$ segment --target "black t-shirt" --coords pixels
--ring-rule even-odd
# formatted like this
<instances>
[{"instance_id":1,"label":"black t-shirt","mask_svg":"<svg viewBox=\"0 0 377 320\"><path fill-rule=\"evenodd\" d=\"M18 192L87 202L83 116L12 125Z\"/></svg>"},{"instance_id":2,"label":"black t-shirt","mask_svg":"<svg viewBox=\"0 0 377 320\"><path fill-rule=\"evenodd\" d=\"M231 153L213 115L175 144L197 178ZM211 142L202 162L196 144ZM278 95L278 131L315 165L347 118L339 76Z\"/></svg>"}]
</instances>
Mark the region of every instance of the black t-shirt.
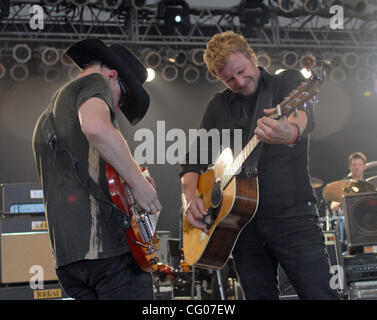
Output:
<instances>
[{"instance_id":1,"label":"black t-shirt","mask_svg":"<svg viewBox=\"0 0 377 320\"><path fill-rule=\"evenodd\" d=\"M72 81L57 91L49 106L41 116L36 125L33 137L33 148L35 160L42 184L49 232L57 267L85 259L100 259L119 255L129 251L122 227L120 217L115 217L111 206L95 199L89 192L87 187L82 185L76 177L76 173L82 182L86 183L89 175L97 183L105 194L110 198L106 184L105 169L106 164L97 151L88 141L81 130L78 115L78 110L81 105L93 96L99 98L107 102L113 119L112 106L112 93L107 79L97 72ZM75 171L70 154L64 151L57 151L56 154L50 150L44 140L41 127L51 107L54 115L54 122L58 134L59 148L66 148L77 161L77 171Z\"/></svg>"},{"instance_id":2,"label":"black t-shirt","mask_svg":"<svg viewBox=\"0 0 377 320\"><path fill-rule=\"evenodd\" d=\"M311 206L315 206L316 198L315 193L311 185L308 167L308 134L315 126L312 106L309 102L307 105L308 125L300 141L292 148L285 145L267 144L260 144L245 163L245 165L254 165L256 156L260 151L260 156L258 164L259 198L259 208L263 213L263 217L286 216L292 216L306 212L310 214L315 212ZM253 124L259 117L263 116L263 108L275 107L294 89L305 79L297 70L288 70L276 75L270 75L261 67L261 74L257 91L251 98L245 98L227 89L216 94L209 102L201 120L200 127L207 130L214 128L219 130L230 129L232 133L236 129L242 129L242 143L244 147L253 135ZM187 153L186 158L186 163L181 165L181 176L188 172L192 171L200 173L207 169L209 164L214 163L216 159L211 159L211 144L208 145L209 159L208 164L193 164L189 160L195 158ZM231 134L231 148L234 149L233 134ZM203 152L203 148L199 146L196 151ZM199 139L196 144L200 145Z\"/></svg>"}]
</instances>

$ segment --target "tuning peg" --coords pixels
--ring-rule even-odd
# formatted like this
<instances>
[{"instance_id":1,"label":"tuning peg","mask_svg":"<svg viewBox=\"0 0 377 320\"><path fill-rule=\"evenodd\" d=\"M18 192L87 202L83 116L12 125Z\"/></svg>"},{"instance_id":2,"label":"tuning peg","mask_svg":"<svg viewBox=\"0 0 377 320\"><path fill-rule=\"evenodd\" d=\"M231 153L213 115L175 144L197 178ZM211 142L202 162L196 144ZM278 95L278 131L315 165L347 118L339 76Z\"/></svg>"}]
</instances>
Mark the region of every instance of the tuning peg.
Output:
<instances>
[{"instance_id":1,"label":"tuning peg","mask_svg":"<svg viewBox=\"0 0 377 320\"><path fill-rule=\"evenodd\" d=\"M314 104L317 104L318 103L318 99L316 95L312 97L309 101Z\"/></svg>"}]
</instances>

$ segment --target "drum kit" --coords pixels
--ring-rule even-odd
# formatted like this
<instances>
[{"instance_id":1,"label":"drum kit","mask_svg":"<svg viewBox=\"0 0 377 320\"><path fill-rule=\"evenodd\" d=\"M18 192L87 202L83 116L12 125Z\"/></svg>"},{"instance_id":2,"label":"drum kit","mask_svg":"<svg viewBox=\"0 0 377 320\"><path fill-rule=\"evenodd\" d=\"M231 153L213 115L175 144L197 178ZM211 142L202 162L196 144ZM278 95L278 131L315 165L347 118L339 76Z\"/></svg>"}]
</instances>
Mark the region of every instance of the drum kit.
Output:
<instances>
[{"instance_id":1,"label":"drum kit","mask_svg":"<svg viewBox=\"0 0 377 320\"><path fill-rule=\"evenodd\" d=\"M319 218L321 228L325 231L337 231L339 238L340 245L345 245L345 238L344 221L343 210L340 206L338 210L331 210L328 203L335 202L342 203L342 200L345 195L372 192L376 192L376 186L370 182L366 181L351 179L344 179L328 183L322 190L322 197L325 204L326 213L325 217L321 217ZM321 187L324 185L322 180L317 178L312 177L311 180L312 187L316 189Z\"/></svg>"}]
</instances>

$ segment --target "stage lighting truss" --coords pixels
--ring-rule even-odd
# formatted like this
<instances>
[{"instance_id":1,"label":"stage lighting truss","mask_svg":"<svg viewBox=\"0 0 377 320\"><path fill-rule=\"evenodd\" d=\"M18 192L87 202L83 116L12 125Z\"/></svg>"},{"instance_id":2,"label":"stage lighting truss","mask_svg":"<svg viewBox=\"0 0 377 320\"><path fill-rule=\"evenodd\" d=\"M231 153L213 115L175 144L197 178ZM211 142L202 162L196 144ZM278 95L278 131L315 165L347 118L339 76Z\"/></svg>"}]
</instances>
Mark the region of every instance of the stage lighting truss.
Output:
<instances>
[{"instance_id":1,"label":"stage lighting truss","mask_svg":"<svg viewBox=\"0 0 377 320\"><path fill-rule=\"evenodd\" d=\"M165 24L169 26L182 27L186 30L190 25L190 8L186 1L182 0L161 0L158 5L157 15L159 19L164 20Z\"/></svg>"},{"instance_id":2,"label":"stage lighting truss","mask_svg":"<svg viewBox=\"0 0 377 320\"><path fill-rule=\"evenodd\" d=\"M29 76L29 72L28 68L26 64L18 63L17 63L13 65L10 70L10 75L13 80L19 82L25 81L28 77Z\"/></svg>"},{"instance_id":3,"label":"stage lighting truss","mask_svg":"<svg viewBox=\"0 0 377 320\"><path fill-rule=\"evenodd\" d=\"M185 81L185 82L190 84L194 83L198 81L200 77L200 71L198 67L193 66L189 66L187 67L186 67L183 73L183 78Z\"/></svg>"},{"instance_id":4,"label":"stage lighting truss","mask_svg":"<svg viewBox=\"0 0 377 320\"><path fill-rule=\"evenodd\" d=\"M189 53L190 59L193 64L197 66L203 66L205 63L203 55L204 53L204 49L200 48L195 48L189 51Z\"/></svg>"},{"instance_id":5,"label":"stage lighting truss","mask_svg":"<svg viewBox=\"0 0 377 320\"><path fill-rule=\"evenodd\" d=\"M62 2L62 0L43 0L43 2L45 5L56 6Z\"/></svg>"},{"instance_id":6,"label":"stage lighting truss","mask_svg":"<svg viewBox=\"0 0 377 320\"><path fill-rule=\"evenodd\" d=\"M60 59L60 53L56 48L50 47L46 47L42 49L41 54L41 59L44 64L48 66L51 66L56 64Z\"/></svg>"},{"instance_id":7,"label":"stage lighting truss","mask_svg":"<svg viewBox=\"0 0 377 320\"><path fill-rule=\"evenodd\" d=\"M257 54L256 53L257 64L265 68L265 69L269 69L271 65L271 57L265 52L261 52Z\"/></svg>"},{"instance_id":8,"label":"stage lighting truss","mask_svg":"<svg viewBox=\"0 0 377 320\"><path fill-rule=\"evenodd\" d=\"M15 61L19 63L27 63L32 57L32 51L30 47L28 45L24 44L17 44L13 49L12 55Z\"/></svg>"},{"instance_id":9,"label":"stage lighting truss","mask_svg":"<svg viewBox=\"0 0 377 320\"><path fill-rule=\"evenodd\" d=\"M0 64L0 80L4 78L6 74L6 70L5 66L1 63Z\"/></svg>"},{"instance_id":10,"label":"stage lighting truss","mask_svg":"<svg viewBox=\"0 0 377 320\"><path fill-rule=\"evenodd\" d=\"M297 66L299 59L299 58L298 54L294 51L285 51L282 55L282 65L287 68L293 68Z\"/></svg>"},{"instance_id":11,"label":"stage lighting truss","mask_svg":"<svg viewBox=\"0 0 377 320\"><path fill-rule=\"evenodd\" d=\"M83 6L88 5L90 1L88 0L72 0L72 3L77 6Z\"/></svg>"},{"instance_id":12,"label":"stage lighting truss","mask_svg":"<svg viewBox=\"0 0 377 320\"><path fill-rule=\"evenodd\" d=\"M300 64L301 68L314 68L316 65L316 58L314 54L309 52L308 53L304 53L300 58Z\"/></svg>"},{"instance_id":13,"label":"stage lighting truss","mask_svg":"<svg viewBox=\"0 0 377 320\"><path fill-rule=\"evenodd\" d=\"M171 64L167 64L167 65L163 67L161 71L161 75L164 80L168 82L172 82L176 80L178 77L179 72L177 67L175 65Z\"/></svg>"}]
</instances>

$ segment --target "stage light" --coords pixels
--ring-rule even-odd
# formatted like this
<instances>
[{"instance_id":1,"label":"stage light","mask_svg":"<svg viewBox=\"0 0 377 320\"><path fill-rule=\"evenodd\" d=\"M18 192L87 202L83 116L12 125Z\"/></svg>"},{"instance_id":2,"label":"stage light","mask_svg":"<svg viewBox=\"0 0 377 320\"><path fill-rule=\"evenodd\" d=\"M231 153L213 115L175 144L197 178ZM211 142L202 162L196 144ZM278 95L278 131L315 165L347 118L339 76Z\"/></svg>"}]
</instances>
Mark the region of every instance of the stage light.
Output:
<instances>
[{"instance_id":1,"label":"stage light","mask_svg":"<svg viewBox=\"0 0 377 320\"><path fill-rule=\"evenodd\" d=\"M282 59L282 63L284 67L289 68L293 68L297 66L299 57L297 53L293 51L287 51L283 53Z\"/></svg>"},{"instance_id":2,"label":"stage light","mask_svg":"<svg viewBox=\"0 0 377 320\"><path fill-rule=\"evenodd\" d=\"M6 69L4 65L1 63L0 64L0 80L5 77L6 73Z\"/></svg>"},{"instance_id":3,"label":"stage light","mask_svg":"<svg viewBox=\"0 0 377 320\"><path fill-rule=\"evenodd\" d=\"M187 54L187 52L183 50L179 50L176 54L175 61L175 65L178 67L184 67L187 63L188 59Z\"/></svg>"},{"instance_id":4,"label":"stage light","mask_svg":"<svg viewBox=\"0 0 377 320\"><path fill-rule=\"evenodd\" d=\"M183 75L183 79L184 79L186 83L194 83L198 81L200 77L200 71L197 67L193 66L189 66L184 70Z\"/></svg>"},{"instance_id":5,"label":"stage light","mask_svg":"<svg viewBox=\"0 0 377 320\"><path fill-rule=\"evenodd\" d=\"M58 81L58 80L60 76L60 70L56 67L47 67L45 68L44 69L44 80L49 83Z\"/></svg>"},{"instance_id":6,"label":"stage light","mask_svg":"<svg viewBox=\"0 0 377 320\"><path fill-rule=\"evenodd\" d=\"M10 10L10 1L8 0L1 0L0 3L0 19L4 18L9 16Z\"/></svg>"},{"instance_id":7,"label":"stage light","mask_svg":"<svg viewBox=\"0 0 377 320\"><path fill-rule=\"evenodd\" d=\"M178 76L178 68L175 66L171 64L167 64L169 65L164 66L162 70L161 69L161 74L163 79L168 82L171 82L176 80Z\"/></svg>"},{"instance_id":8,"label":"stage light","mask_svg":"<svg viewBox=\"0 0 377 320\"><path fill-rule=\"evenodd\" d=\"M331 82L338 84L342 82L346 79L346 74L342 68L336 68L332 70L329 75L329 78Z\"/></svg>"},{"instance_id":9,"label":"stage light","mask_svg":"<svg viewBox=\"0 0 377 320\"><path fill-rule=\"evenodd\" d=\"M345 13L350 13L358 15L365 13L366 10L368 5L367 1L363 0L343 0L343 5L345 9Z\"/></svg>"},{"instance_id":10,"label":"stage light","mask_svg":"<svg viewBox=\"0 0 377 320\"><path fill-rule=\"evenodd\" d=\"M205 63L203 55L204 51L204 49L200 48L197 48L190 50L189 54L191 62L195 65L198 66L203 66Z\"/></svg>"},{"instance_id":11,"label":"stage light","mask_svg":"<svg viewBox=\"0 0 377 320\"><path fill-rule=\"evenodd\" d=\"M283 11L286 13L288 13L292 12L297 8L298 0L278 0L278 7Z\"/></svg>"},{"instance_id":12,"label":"stage light","mask_svg":"<svg viewBox=\"0 0 377 320\"><path fill-rule=\"evenodd\" d=\"M108 9L115 9L119 8L120 4L121 6L122 0L102 0L103 6Z\"/></svg>"},{"instance_id":13,"label":"stage light","mask_svg":"<svg viewBox=\"0 0 377 320\"><path fill-rule=\"evenodd\" d=\"M256 54L257 64L260 66L265 67L263 68L268 69L271 65L271 60L270 56L266 53L265 52L261 52L261 53Z\"/></svg>"},{"instance_id":14,"label":"stage light","mask_svg":"<svg viewBox=\"0 0 377 320\"><path fill-rule=\"evenodd\" d=\"M181 27L182 31L187 31L190 25L190 8L186 1L182 0L163 0L159 2L158 7L157 14L159 19L163 19L166 25L172 26Z\"/></svg>"},{"instance_id":15,"label":"stage light","mask_svg":"<svg viewBox=\"0 0 377 320\"><path fill-rule=\"evenodd\" d=\"M169 62L171 63L175 63L177 55L177 51L173 49L169 48L165 50L164 59Z\"/></svg>"},{"instance_id":16,"label":"stage light","mask_svg":"<svg viewBox=\"0 0 377 320\"><path fill-rule=\"evenodd\" d=\"M211 83L215 83L219 82L219 79L212 74L209 70L206 70L205 77L207 81L207 82Z\"/></svg>"},{"instance_id":17,"label":"stage light","mask_svg":"<svg viewBox=\"0 0 377 320\"><path fill-rule=\"evenodd\" d=\"M311 71L307 70L309 69L303 68L302 67L301 71L300 71L303 76L307 79L311 77L312 75Z\"/></svg>"},{"instance_id":18,"label":"stage light","mask_svg":"<svg viewBox=\"0 0 377 320\"><path fill-rule=\"evenodd\" d=\"M154 80L155 78L155 71L151 68L147 68L147 72L148 76L147 77L146 82L150 82Z\"/></svg>"},{"instance_id":19,"label":"stage light","mask_svg":"<svg viewBox=\"0 0 377 320\"><path fill-rule=\"evenodd\" d=\"M340 68L338 67L342 66L343 62L343 56L337 53L335 53L335 55L334 53L330 59L330 64L332 68Z\"/></svg>"},{"instance_id":20,"label":"stage light","mask_svg":"<svg viewBox=\"0 0 377 320\"><path fill-rule=\"evenodd\" d=\"M83 6L88 4L89 2L89 0L72 0L72 3L77 6Z\"/></svg>"},{"instance_id":21,"label":"stage light","mask_svg":"<svg viewBox=\"0 0 377 320\"><path fill-rule=\"evenodd\" d=\"M377 53L371 53L366 56L366 63L367 67L374 69L377 68Z\"/></svg>"},{"instance_id":22,"label":"stage light","mask_svg":"<svg viewBox=\"0 0 377 320\"><path fill-rule=\"evenodd\" d=\"M145 66L153 69L157 69L160 65L162 61L162 58L160 53L149 48L145 48L141 51L141 55Z\"/></svg>"},{"instance_id":23,"label":"stage light","mask_svg":"<svg viewBox=\"0 0 377 320\"><path fill-rule=\"evenodd\" d=\"M241 23L245 25L246 28L260 28L269 23L270 17L270 11L268 7L261 2L264 2L260 0L258 1L254 1L242 0L238 8L238 15Z\"/></svg>"},{"instance_id":24,"label":"stage light","mask_svg":"<svg viewBox=\"0 0 377 320\"><path fill-rule=\"evenodd\" d=\"M320 8L320 4L319 0L304 0L303 2L303 6L305 11L312 14L318 12Z\"/></svg>"},{"instance_id":25,"label":"stage light","mask_svg":"<svg viewBox=\"0 0 377 320\"><path fill-rule=\"evenodd\" d=\"M314 68L316 65L316 58L313 54L309 52L302 55L300 59L300 66L303 68Z\"/></svg>"},{"instance_id":26,"label":"stage light","mask_svg":"<svg viewBox=\"0 0 377 320\"><path fill-rule=\"evenodd\" d=\"M359 65L360 59L359 55L353 52L348 52L344 54L343 61L344 66L348 68L349 69L353 69L357 67Z\"/></svg>"},{"instance_id":27,"label":"stage light","mask_svg":"<svg viewBox=\"0 0 377 320\"><path fill-rule=\"evenodd\" d=\"M136 9L140 9L144 7L146 3L146 0L131 0L131 2L132 6Z\"/></svg>"},{"instance_id":28,"label":"stage light","mask_svg":"<svg viewBox=\"0 0 377 320\"><path fill-rule=\"evenodd\" d=\"M60 58L60 54L58 50L55 48L50 47L46 47L42 49L41 54L41 59L44 64L50 66L54 65L58 62Z\"/></svg>"},{"instance_id":29,"label":"stage light","mask_svg":"<svg viewBox=\"0 0 377 320\"><path fill-rule=\"evenodd\" d=\"M25 81L28 77L29 75L29 71L27 65L19 63L20 64L15 64L11 67L10 71L10 75L13 80L19 82Z\"/></svg>"},{"instance_id":30,"label":"stage light","mask_svg":"<svg viewBox=\"0 0 377 320\"><path fill-rule=\"evenodd\" d=\"M47 5L55 6L61 3L62 0L43 0L43 3Z\"/></svg>"},{"instance_id":31,"label":"stage light","mask_svg":"<svg viewBox=\"0 0 377 320\"><path fill-rule=\"evenodd\" d=\"M362 83L366 82L371 79L371 73L369 69L365 68L357 68L355 74L355 78L357 82Z\"/></svg>"},{"instance_id":32,"label":"stage light","mask_svg":"<svg viewBox=\"0 0 377 320\"><path fill-rule=\"evenodd\" d=\"M30 47L28 45L24 44L17 44L13 49L13 55L12 55L16 62L21 63L25 63L29 61L31 59L32 55L32 51Z\"/></svg>"}]
</instances>

